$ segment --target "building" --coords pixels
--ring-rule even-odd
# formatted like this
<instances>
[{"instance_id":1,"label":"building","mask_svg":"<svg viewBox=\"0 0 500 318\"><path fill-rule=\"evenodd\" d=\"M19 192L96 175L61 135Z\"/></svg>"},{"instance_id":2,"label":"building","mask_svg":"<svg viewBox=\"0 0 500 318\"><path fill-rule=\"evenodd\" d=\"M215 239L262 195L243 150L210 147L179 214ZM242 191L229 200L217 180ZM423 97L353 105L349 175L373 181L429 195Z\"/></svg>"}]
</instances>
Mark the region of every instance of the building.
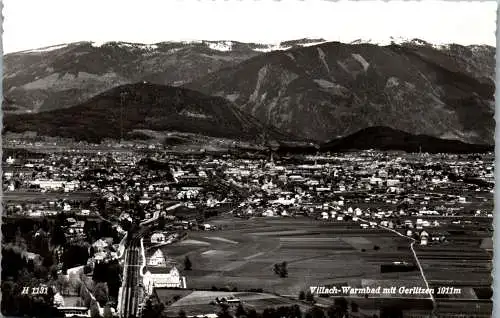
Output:
<instances>
[{"instance_id":1,"label":"building","mask_svg":"<svg viewBox=\"0 0 500 318\"><path fill-rule=\"evenodd\" d=\"M421 241L421 245L427 245L428 243L429 238L429 234L425 231L422 231L420 235Z\"/></svg>"},{"instance_id":2,"label":"building","mask_svg":"<svg viewBox=\"0 0 500 318\"><path fill-rule=\"evenodd\" d=\"M173 266L168 264L164 255L159 248L151 257L148 262L148 266L145 270L145 273L143 277L143 284L148 294L151 294L154 288L186 288L186 279L180 275L179 271L174 264Z\"/></svg>"},{"instance_id":3,"label":"building","mask_svg":"<svg viewBox=\"0 0 500 318\"><path fill-rule=\"evenodd\" d=\"M58 310L63 313L65 317L91 317L90 312L90 310L86 307L57 307Z\"/></svg>"},{"instance_id":4,"label":"building","mask_svg":"<svg viewBox=\"0 0 500 318\"><path fill-rule=\"evenodd\" d=\"M65 182L66 181L56 180L35 180L30 182L32 185L37 186L42 189L49 190L54 190L61 189L63 186Z\"/></svg>"},{"instance_id":5,"label":"building","mask_svg":"<svg viewBox=\"0 0 500 318\"><path fill-rule=\"evenodd\" d=\"M157 249L155 253L151 256L148 262L148 266L162 266L162 267L166 266L166 260L163 253L160 249Z\"/></svg>"},{"instance_id":6,"label":"building","mask_svg":"<svg viewBox=\"0 0 500 318\"><path fill-rule=\"evenodd\" d=\"M54 305L57 307L64 307L65 304L63 296L58 292L54 295Z\"/></svg>"},{"instance_id":7,"label":"building","mask_svg":"<svg viewBox=\"0 0 500 318\"><path fill-rule=\"evenodd\" d=\"M161 243L165 242L166 238L164 233L154 233L151 237L151 243Z\"/></svg>"},{"instance_id":8,"label":"building","mask_svg":"<svg viewBox=\"0 0 500 318\"><path fill-rule=\"evenodd\" d=\"M177 268L174 266L172 266L169 271L167 266L160 267L152 267L147 269L144 275L143 280L144 287L147 294L151 294L154 288L186 288L186 281L185 277L181 276Z\"/></svg>"},{"instance_id":9,"label":"building","mask_svg":"<svg viewBox=\"0 0 500 318\"><path fill-rule=\"evenodd\" d=\"M108 244L105 240L101 239L98 240L92 244L92 246L94 249L96 253L103 252L108 249Z\"/></svg>"}]
</instances>

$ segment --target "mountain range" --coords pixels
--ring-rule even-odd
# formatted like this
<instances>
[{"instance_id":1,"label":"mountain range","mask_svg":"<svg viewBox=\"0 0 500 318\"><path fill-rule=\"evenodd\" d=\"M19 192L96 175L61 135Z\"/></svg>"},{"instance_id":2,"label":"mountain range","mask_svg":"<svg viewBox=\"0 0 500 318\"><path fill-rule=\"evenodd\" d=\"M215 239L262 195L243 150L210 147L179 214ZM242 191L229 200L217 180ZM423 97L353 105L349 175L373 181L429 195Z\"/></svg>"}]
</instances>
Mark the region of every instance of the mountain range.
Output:
<instances>
[{"instance_id":1,"label":"mountain range","mask_svg":"<svg viewBox=\"0 0 500 318\"><path fill-rule=\"evenodd\" d=\"M37 112L74 106L100 93L117 86L144 81L148 81L156 84L178 86L225 67L232 66L264 52L283 48L278 46L230 41L196 41L192 42L165 42L153 44L128 43L124 42L110 42L99 44L92 42L78 42L7 54L4 57L4 67L3 88L9 107L3 110L11 112ZM285 42L285 49L323 40L304 40Z\"/></svg>"},{"instance_id":2,"label":"mountain range","mask_svg":"<svg viewBox=\"0 0 500 318\"><path fill-rule=\"evenodd\" d=\"M416 134L426 134L447 139L454 139L475 143L493 143L494 127L494 83L495 49L487 46L466 46L453 45L438 47L416 41L407 43L384 46L369 44L346 44L333 42L258 55L237 65L218 70L184 86L211 95L221 96L233 102L243 111L285 132L319 141L323 141L350 134L367 127L376 126L387 126Z\"/></svg>"},{"instance_id":3,"label":"mountain range","mask_svg":"<svg viewBox=\"0 0 500 318\"><path fill-rule=\"evenodd\" d=\"M494 120L494 90L495 48L487 46L434 45L418 40L382 45L363 43L349 44L303 39L270 45L229 41L165 42L150 45L120 42L111 42L100 45L90 42L80 42L8 54L4 58L4 122L6 130L19 132L29 130L44 134L92 140L136 135L138 131L179 131L221 137L249 139L309 140L320 144L371 127L385 126L415 135L424 135L478 144L493 144ZM125 121L120 113L125 108Z\"/></svg>"}]
</instances>

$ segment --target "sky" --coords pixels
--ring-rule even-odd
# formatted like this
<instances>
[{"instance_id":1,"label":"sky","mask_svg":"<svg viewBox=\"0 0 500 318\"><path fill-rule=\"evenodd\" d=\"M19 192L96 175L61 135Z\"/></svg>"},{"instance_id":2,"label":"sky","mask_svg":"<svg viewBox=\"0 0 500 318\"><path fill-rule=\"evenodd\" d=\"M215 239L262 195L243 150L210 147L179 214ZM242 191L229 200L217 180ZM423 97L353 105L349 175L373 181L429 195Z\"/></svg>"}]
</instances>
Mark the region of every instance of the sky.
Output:
<instances>
[{"instance_id":1,"label":"sky","mask_svg":"<svg viewBox=\"0 0 500 318\"><path fill-rule=\"evenodd\" d=\"M409 39L418 38L434 44L487 44L496 47L496 1L404 1L363 1L285 0L281 1L267 0L4 0L3 51L7 53L79 41L94 41L100 43L111 41L122 41L148 44L165 41L220 40L276 44L282 41L304 38L323 38L330 41L350 42L358 39L367 40L377 43L387 42L392 37Z\"/></svg>"}]
</instances>

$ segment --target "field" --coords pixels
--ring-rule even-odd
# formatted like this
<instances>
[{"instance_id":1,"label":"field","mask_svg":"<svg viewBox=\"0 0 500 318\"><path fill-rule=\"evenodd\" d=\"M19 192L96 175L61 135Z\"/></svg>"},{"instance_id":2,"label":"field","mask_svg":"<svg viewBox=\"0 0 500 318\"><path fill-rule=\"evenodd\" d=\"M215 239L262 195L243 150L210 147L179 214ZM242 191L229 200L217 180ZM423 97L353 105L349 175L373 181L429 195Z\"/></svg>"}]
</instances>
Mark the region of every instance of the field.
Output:
<instances>
[{"instance_id":1,"label":"field","mask_svg":"<svg viewBox=\"0 0 500 318\"><path fill-rule=\"evenodd\" d=\"M357 224L325 222L302 218L256 218L248 220L233 218L211 221L223 230L190 232L186 240L161 247L165 255L177 261L181 271L184 257L189 256L193 265L192 270L182 272L186 276L188 288L209 290L214 286L218 288L236 288L240 291L260 288L267 292L293 297L297 297L300 291L308 290L310 286L347 285L354 287L377 286L425 286L418 271L403 273L380 273L380 265L396 261L413 261L408 240L379 229L369 230L361 230ZM275 263L287 262L288 277L282 278L272 271ZM155 249L148 249L147 257L153 253Z\"/></svg>"},{"instance_id":2,"label":"field","mask_svg":"<svg viewBox=\"0 0 500 318\"><path fill-rule=\"evenodd\" d=\"M290 306L296 304L298 304L302 311L306 311L310 307L302 303L282 297L271 294L264 293L242 292L225 292L203 291L193 291L186 296L175 302L166 309L167 314L176 315L180 310L184 310L187 314L212 313L220 311L220 308L214 304L209 304L217 298L238 298L246 309L253 309L260 310L263 308L283 306Z\"/></svg>"},{"instance_id":3,"label":"field","mask_svg":"<svg viewBox=\"0 0 500 318\"><path fill-rule=\"evenodd\" d=\"M72 192L68 193L60 192L44 192L46 193L39 192L17 191L12 192L4 192L2 198L4 201L25 202L33 201L38 202L63 199L78 201L89 201L96 196L89 192Z\"/></svg>"},{"instance_id":4,"label":"field","mask_svg":"<svg viewBox=\"0 0 500 318\"><path fill-rule=\"evenodd\" d=\"M490 295L486 292L486 296L477 290L489 289L492 283L491 271L492 271L491 253L487 251L487 247L491 247L491 238L484 237L485 234L480 232L474 232L461 235L451 235L447 238L451 241L450 245L422 246L418 246L416 250L430 285L435 287L448 286L460 289L460 294L442 295L439 298L470 299L489 299ZM468 273L465 275L457 275L457 273Z\"/></svg>"}]
</instances>

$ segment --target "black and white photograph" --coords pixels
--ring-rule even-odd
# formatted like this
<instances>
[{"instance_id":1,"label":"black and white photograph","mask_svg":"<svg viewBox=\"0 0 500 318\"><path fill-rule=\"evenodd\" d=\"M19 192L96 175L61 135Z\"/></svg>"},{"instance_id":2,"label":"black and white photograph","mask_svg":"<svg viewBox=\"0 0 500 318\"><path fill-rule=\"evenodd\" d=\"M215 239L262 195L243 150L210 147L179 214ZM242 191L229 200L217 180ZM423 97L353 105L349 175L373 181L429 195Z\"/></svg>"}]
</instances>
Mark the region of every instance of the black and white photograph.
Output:
<instances>
[{"instance_id":1,"label":"black and white photograph","mask_svg":"<svg viewBox=\"0 0 500 318\"><path fill-rule=\"evenodd\" d=\"M206 318L493 318L493 234L495 171L495 92L497 1L488 1L168 0L2 0L2 154L1 317Z\"/></svg>"}]
</instances>

